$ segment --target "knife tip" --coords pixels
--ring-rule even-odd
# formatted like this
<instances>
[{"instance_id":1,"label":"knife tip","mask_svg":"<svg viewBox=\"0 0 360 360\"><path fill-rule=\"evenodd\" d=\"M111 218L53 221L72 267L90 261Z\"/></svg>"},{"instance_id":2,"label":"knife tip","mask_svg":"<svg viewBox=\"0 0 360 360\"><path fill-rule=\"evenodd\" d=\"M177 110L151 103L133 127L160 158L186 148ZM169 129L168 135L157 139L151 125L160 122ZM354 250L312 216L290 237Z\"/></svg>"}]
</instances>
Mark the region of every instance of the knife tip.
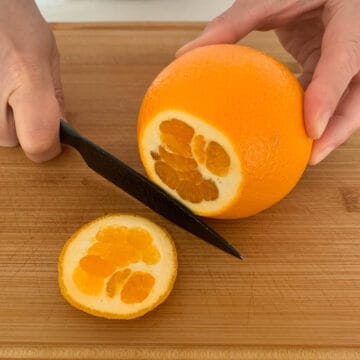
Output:
<instances>
[{"instance_id":1,"label":"knife tip","mask_svg":"<svg viewBox=\"0 0 360 360\"><path fill-rule=\"evenodd\" d=\"M238 252L238 256L235 256L238 258L243 261L244 259L244 257L240 254Z\"/></svg>"},{"instance_id":2,"label":"knife tip","mask_svg":"<svg viewBox=\"0 0 360 360\"><path fill-rule=\"evenodd\" d=\"M232 245L228 244L229 245L227 251L228 253L241 260L244 260L244 258Z\"/></svg>"}]
</instances>

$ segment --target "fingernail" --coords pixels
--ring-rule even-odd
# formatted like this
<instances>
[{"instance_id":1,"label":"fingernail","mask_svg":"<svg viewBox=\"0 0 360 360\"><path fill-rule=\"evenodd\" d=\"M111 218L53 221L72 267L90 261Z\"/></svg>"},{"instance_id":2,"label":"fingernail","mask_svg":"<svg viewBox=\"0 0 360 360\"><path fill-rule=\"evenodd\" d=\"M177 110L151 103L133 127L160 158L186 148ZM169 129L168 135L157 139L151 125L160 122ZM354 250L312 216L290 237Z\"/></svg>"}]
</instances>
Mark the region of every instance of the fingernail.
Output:
<instances>
[{"instance_id":1,"label":"fingernail","mask_svg":"<svg viewBox=\"0 0 360 360\"><path fill-rule=\"evenodd\" d=\"M329 146L318 152L317 152L311 156L311 158L309 162L310 165L315 165L319 163L327 157L334 149L334 147L333 146Z\"/></svg>"},{"instance_id":2,"label":"fingernail","mask_svg":"<svg viewBox=\"0 0 360 360\"><path fill-rule=\"evenodd\" d=\"M316 140L320 138L324 132L331 116L331 112L327 112L322 115L318 116L316 119L315 129L313 139Z\"/></svg>"}]
</instances>

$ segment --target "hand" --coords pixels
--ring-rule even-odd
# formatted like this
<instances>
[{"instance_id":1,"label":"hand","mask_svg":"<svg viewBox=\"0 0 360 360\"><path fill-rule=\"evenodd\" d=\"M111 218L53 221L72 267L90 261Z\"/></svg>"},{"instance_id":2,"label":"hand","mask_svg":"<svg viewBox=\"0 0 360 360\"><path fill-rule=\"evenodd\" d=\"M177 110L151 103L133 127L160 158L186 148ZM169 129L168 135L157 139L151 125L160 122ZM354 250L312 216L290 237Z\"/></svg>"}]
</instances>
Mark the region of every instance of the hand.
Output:
<instances>
[{"instance_id":1,"label":"hand","mask_svg":"<svg viewBox=\"0 0 360 360\"><path fill-rule=\"evenodd\" d=\"M234 43L253 30L262 30L277 29L276 33L284 47L303 65L303 73L299 80L306 89L304 99L304 111L305 125L308 135L315 140L309 164L316 164L325 158L330 152L349 138L360 126L360 4L360 0L269 0L237 0L228 10L211 22L197 39L178 50L177 56L182 54L196 47L218 43Z\"/></svg>"},{"instance_id":2,"label":"hand","mask_svg":"<svg viewBox=\"0 0 360 360\"><path fill-rule=\"evenodd\" d=\"M54 37L45 21L39 12L33 0L1 0L0 25L0 146L15 146L19 143L27 156L33 161L40 162L50 159L57 155L61 149L59 141L59 120L62 115L63 96L59 73L59 58Z\"/></svg>"}]
</instances>

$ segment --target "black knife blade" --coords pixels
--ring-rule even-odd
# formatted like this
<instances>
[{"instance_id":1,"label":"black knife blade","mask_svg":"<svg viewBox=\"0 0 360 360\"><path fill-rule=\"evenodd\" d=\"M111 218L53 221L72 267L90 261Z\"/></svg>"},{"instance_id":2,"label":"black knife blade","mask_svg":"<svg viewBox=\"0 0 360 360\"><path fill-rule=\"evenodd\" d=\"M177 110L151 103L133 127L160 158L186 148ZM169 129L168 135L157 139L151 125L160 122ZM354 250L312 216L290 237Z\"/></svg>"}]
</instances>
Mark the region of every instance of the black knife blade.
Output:
<instances>
[{"instance_id":1,"label":"black knife blade","mask_svg":"<svg viewBox=\"0 0 360 360\"><path fill-rule=\"evenodd\" d=\"M193 234L222 250L238 258L242 259L242 257L236 249L190 210L180 202L171 196L159 186L154 183L96 144L84 137L73 128L66 122L61 119L60 126L60 139L63 144L69 145L76 149L81 155L89 167L102 176L113 183L132 196L169 220Z\"/></svg>"}]
</instances>

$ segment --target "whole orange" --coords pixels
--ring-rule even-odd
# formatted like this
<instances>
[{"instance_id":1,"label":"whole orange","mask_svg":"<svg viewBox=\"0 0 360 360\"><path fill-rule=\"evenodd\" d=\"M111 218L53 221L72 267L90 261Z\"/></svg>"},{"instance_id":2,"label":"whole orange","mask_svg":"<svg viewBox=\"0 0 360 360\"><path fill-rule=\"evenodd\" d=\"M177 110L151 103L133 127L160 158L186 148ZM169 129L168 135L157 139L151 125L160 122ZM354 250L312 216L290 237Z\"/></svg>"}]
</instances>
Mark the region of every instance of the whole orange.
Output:
<instances>
[{"instance_id":1,"label":"whole orange","mask_svg":"<svg viewBox=\"0 0 360 360\"><path fill-rule=\"evenodd\" d=\"M150 86L143 100L138 119L138 144L141 160L150 178L199 215L217 218L238 218L253 215L269 207L287 195L294 187L300 178L308 162L313 141L306 135L303 122L303 91L294 75L282 64L273 58L255 49L237 45L212 45L196 49L175 60L160 73Z\"/></svg>"}]
</instances>

